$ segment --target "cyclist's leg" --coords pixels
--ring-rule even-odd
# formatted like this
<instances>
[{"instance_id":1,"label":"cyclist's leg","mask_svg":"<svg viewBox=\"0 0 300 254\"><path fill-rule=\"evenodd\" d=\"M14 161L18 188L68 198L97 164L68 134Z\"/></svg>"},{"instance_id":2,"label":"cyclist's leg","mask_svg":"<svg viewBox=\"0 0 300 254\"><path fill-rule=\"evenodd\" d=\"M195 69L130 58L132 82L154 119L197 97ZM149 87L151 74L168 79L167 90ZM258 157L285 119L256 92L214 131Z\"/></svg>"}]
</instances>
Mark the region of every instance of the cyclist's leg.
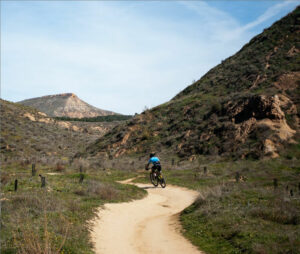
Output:
<instances>
[{"instance_id":1,"label":"cyclist's leg","mask_svg":"<svg viewBox=\"0 0 300 254\"><path fill-rule=\"evenodd\" d=\"M160 175L160 171L159 173L158 168L156 164L154 165L153 165L152 169L156 177Z\"/></svg>"},{"instance_id":2,"label":"cyclist's leg","mask_svg":"<svg viewBox=\"0 0 300 254\"><path fill-rule=\"evenodd\" d=\"M151 171L153 174L155 171L155 166L152 166Z\"/></svg>"},{"instance_id":3,"label":"cyclist's leg","mask_svg":"<svg viewBox=\"0 0 300 254\"><path fill-rule=\"evenodd\" d=\"M162 165L158 164L157 163L156 168L158 175L158 177L161 178L162 176L161 172L162 168L161 170L161 166Z\"/></svg>"},{"instance_id":4,"label":"cyclist's leg","mask_svg":"<svg viewBox=\"0 0 300 254\"><path fill-rule=\"evenodd\" d=\"M162 169L160 164L158 164L157 167L157 169L159 172L160 173Z\"/></svg>"}]
</instances>

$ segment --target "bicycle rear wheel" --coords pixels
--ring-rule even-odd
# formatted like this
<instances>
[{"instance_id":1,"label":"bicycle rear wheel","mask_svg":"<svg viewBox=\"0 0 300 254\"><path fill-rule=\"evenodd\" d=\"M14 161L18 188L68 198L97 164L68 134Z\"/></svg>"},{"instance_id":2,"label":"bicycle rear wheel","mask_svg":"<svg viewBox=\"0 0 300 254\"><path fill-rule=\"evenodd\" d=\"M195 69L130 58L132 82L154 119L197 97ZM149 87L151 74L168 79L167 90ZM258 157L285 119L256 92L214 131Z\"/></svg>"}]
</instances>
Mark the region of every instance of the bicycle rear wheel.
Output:
<instances>
[{"instance_id":1,"label":"bicycle rear wheel","mask_svg":"<svg viewBox=\"0 0 300 254\"><path fill-rule=\"evenodd\" d=\"M156 175L153 175L155 174L151 172L150 175L150 180L152 184L156 187L158 186L158 179Z\"/></svg>"}]
</instances>

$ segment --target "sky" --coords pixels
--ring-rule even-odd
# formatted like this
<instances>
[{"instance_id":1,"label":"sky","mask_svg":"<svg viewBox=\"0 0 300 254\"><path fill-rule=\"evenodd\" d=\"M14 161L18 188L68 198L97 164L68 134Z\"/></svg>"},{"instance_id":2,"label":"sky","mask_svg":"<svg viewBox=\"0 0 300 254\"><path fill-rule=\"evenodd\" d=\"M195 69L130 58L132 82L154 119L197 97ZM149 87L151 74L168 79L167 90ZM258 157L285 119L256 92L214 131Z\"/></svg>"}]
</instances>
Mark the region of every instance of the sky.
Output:
<instances>
[{"instance_id":1,"label":"sky","mask_svg":"<svg viewBox=\"0 0 300 254\"><path fill-rule=\"evenodd\" d=\"M7 1L0 1L1 7L1 98L13 102L46 95L71 92L86 102L96 107L124 114L140 113L146 108L150 108L166 102L223 60L235 53L254 36L258 34L299 5L300 1L254 1L165 1L89 1Z\"/></svg>"}]
</instances>

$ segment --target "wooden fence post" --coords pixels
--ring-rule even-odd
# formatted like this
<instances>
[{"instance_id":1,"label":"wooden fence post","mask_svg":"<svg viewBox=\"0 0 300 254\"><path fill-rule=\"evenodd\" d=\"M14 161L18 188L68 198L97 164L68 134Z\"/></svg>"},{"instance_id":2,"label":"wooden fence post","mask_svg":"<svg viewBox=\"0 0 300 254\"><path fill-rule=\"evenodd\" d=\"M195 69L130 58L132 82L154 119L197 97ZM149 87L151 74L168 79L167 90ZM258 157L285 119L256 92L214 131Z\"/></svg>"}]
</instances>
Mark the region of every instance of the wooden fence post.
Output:
<instances>
[{"instance_id":1,"label":"wooden fence post","mask_svg":"<svg viewBox=\"0 0 300 254\"><path fill-rule=\"evenodd\" d=\"M236 182L239 182L240 178L240 173L238 172L236 172L235 177Z\"/></svg>"},{"instance_id":2,"label":"wooden fence post","mask_svg":"<svg viewBox=\"0 0 300 254\"><path fill-rule=\"evenodd\" d=\"M36 174L36 170L35 166L36 166L34 162L32 165L32 176L35 176Z\"/></svg>"},{"instance_id":3,"label":"wooden fence post","mask_svg":"<svg viewBox=\"0 0 300 254\"><path fill-rule=\"evenodd\" d=\"M19 180L15 179L14 186L14 191L17 191L18 187L18 181Z\"/></svg>"},{"instance_id":4,"label":"wooden fence post","mask_svg":"<svg viewBox=\"0 0 300 254\"><path fill-rule=\"evenodd\" d=\"M41 175L39 175L41 179L41 186L42 188L46 186L46 177Z\"/></svg>"},{"instance_id":5,"label":"wooden fence post","mask_svg":"<svg viewBox=\"0 0 300 254\"><path fill-rule=\"evenodd\" d=\"M277 189L278 185L278 180L279 179L275 178L274 177L273 182L274 189Z\"/></svg>"},{"instance_id":6,"label":"wooden fence post","mask_svg":"<svg viewBox=\"0 0 300 254\"><path fill-rule=\"evenodd\" d=\"M46 177L43 176L41 179L42 181L41 187L45 187L46 185Z\"/></svg>"}]
</instances>

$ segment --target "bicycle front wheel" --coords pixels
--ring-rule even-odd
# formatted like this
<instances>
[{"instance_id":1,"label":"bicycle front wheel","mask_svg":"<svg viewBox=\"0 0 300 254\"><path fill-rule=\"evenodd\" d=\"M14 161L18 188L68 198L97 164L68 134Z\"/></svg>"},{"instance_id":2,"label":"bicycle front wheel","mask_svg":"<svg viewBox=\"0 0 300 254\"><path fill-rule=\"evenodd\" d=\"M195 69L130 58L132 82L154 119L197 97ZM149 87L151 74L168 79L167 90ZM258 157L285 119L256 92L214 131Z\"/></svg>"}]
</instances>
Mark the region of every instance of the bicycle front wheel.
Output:
<instances>
[{"instance_id":1,"label":"bicycle front wheel","mask_svg":"<svg viewBox=\"0 0 300 254\"><path fill-rule=\"evenodd\" d=\"M155 174L151 172L150 175L150 180L152 184L156 187L158 186L158 179L156 175L153 175Z\"/></svg>"},{"instance_id":2,"label":"bicycle front wheel","mask_svg":"<svg viewBox=\"0 0 300 254\"><path fill-rule=\"evenodd\" d=\"M166 187L166 183L164 178L161 178L159 184L160 182L161 187L164 188Z\"/></svg>"}]
</instances>

